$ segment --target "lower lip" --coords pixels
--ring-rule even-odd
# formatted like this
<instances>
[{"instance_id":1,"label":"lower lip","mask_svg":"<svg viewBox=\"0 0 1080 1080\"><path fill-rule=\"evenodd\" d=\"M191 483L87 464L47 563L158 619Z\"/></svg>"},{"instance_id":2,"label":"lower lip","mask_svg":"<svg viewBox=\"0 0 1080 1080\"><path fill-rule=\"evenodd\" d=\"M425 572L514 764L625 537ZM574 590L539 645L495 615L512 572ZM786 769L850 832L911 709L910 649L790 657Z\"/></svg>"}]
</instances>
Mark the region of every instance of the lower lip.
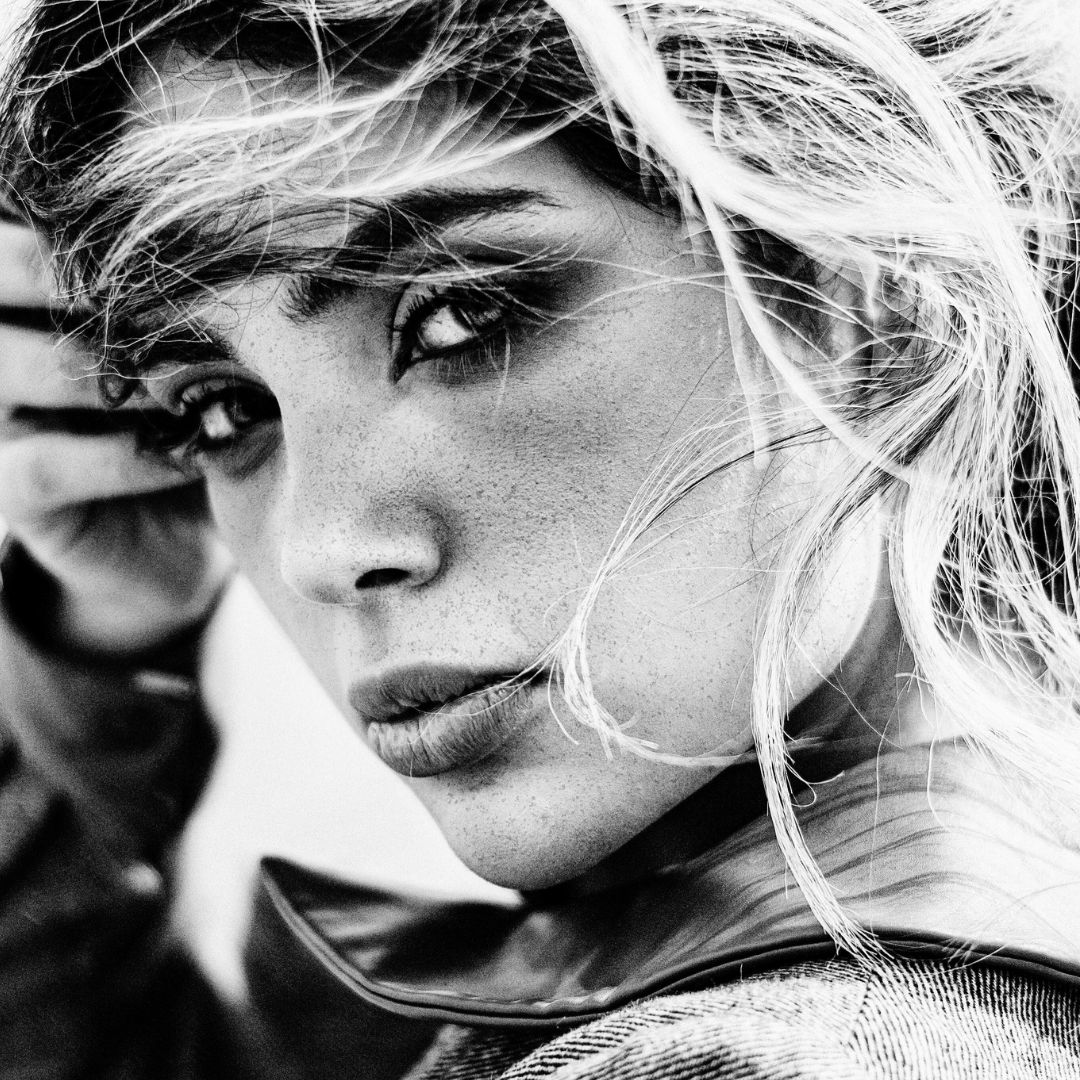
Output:
<instances>
[{"instance_id":1,"label":"lower lip","mask_svg":"<svg viewBox=\"0 0 1080 1080\"><path fill-rule=\"evenodd\" d=\"M460 698L436 710L392 721L365 722L365 733L369 744L380 759L397 772L409 777L429 777L477 763L496 751L525 726L536 707L538 691L547 687L542 680L509 690L485 690Z\"/></svg>"}]
</instances>

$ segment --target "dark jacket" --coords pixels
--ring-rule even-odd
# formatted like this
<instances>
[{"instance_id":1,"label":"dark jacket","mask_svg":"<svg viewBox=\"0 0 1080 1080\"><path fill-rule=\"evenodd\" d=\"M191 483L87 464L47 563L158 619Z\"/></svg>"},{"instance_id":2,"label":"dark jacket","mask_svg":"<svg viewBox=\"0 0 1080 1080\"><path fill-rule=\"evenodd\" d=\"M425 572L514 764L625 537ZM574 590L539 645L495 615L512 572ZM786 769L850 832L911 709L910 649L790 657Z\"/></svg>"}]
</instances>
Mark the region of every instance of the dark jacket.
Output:
<instances>
[{"instance_id":1,"label":"dark jacket","mask_svg":"<svg viewBox=\"0 0 1080 1080\"><path fill-rule=\"evenodd\" d=\"M989 770L958 746L889 754L847 770L801 818L808 842L855 913L873 928L890 951L871 965L840 954L818 927L787 874L767 821L760 817L702 854L600 891L556 890L507 907L437 902L347 884L271 859L262 868L247 960L252 1002L241 1010L222 1004L171 936L168 924L169 852L210 766L214 739L192 679L193 641L128 669L71 661L35 647L6 620L0 626L0 714L6 727L0 752L0 1075L3 1079L208 1080L215 1078L474 1080L844 1077L861 1078L1080 1077L1080 858L1046 833L1021 801L1004 799Z\"/></svg>"}]
</instances>

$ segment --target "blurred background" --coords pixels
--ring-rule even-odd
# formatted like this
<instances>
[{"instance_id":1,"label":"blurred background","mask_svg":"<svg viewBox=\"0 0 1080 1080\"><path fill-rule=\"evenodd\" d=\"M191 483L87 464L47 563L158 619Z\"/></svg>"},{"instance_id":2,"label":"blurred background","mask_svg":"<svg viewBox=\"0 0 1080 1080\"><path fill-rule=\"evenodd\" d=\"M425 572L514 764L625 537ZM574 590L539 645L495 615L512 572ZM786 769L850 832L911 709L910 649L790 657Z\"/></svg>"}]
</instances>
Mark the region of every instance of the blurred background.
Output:
<instances>
[{"instance_id":1,"label":"blurred background","mask_svg":"<svg viewBox=\"0 0 1080 1080\"><path fill-rule=\"evenodd\" d=\"M370 754L323 694L245 581L236 581L211 627L205 655L204 683L208 700L221 729L222 745L215 774L184 840L176 915L178 925L208 972L226 992L235 993L241 988L239 957L247 922L251 889L259 858L265 854L279 855L344 876L432 892L476 897L506 895L468 872L449 850L429 818L403 783ZM0 78L11 36L33 0L0 0Z\"/></svg>"}]
</instances>

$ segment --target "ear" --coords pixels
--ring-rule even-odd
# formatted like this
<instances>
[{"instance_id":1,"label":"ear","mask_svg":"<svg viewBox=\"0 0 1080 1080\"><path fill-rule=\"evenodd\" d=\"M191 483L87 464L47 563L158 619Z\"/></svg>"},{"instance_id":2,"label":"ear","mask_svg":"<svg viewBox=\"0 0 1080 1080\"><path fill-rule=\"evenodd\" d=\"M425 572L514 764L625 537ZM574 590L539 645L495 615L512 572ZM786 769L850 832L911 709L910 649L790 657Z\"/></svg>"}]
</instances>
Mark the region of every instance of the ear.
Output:
<instances>
[{"instance_id":1,"label":"ear","mask_svg":"<svg viewBox=\"0 0 1080 1080\"><path fill-rule=\"evenodd\" d=\"M809 283L794 283L761 298L750 312L744 311L731 287L726 290L728 335L751 426L756 467L763 470L771 460L772 450L792 435L823 426L833 428L838 422L826 407L842 402L856 382L869 376L874 365L874 344L881 319L874 298L877 293L873 270L817 266Z\"/></svg>"}]
</instances>

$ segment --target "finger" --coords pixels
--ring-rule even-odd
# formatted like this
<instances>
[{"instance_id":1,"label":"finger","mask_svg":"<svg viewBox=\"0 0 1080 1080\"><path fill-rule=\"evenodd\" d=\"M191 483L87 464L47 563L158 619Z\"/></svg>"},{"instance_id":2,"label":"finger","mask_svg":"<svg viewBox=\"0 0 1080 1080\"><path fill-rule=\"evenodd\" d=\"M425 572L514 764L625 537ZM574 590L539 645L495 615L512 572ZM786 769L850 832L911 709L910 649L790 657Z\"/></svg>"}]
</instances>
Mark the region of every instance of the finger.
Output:
<instances>
[{"instance_id":1,"label":"finger","mask_svg":"<svg viewBox=\"0 0 1080 1080\"><path fill-rule=\"evenodd\" d=\"M178 488L191 483L194 478L155 456L137 453L135 437L129 434L104 435L88 438L56 433L44 433L13 440L0 445L0 515L16 528L19 523L30 523L48 514L85 503L141 495Z\"/></svg>"},{"instance_id":2,"label":"finger","mask_svg":"<svg viewBox=\"0 0 1080 1080\"><path fill-rule=\"evenodd\" d=\"M44 433L61 433L80 436L95 436L127 432L133 433L152 443L156 436L166 433L175 422L173 415L156 408L145 409L140 406L128 406L116 408L92 407L41 407L26 405L16 405L11 408L5 421L0 421L0 440L5 436L12 438Z\"/></svg>"},{"instance_id":3,"label":"finger","mask_svg":"<svg viewBox=\"0 0 1080 1080\"><path fill-rule=\"evenodd\" d=\"M48 334L77 334L85 330L88 322L86 313L61 307L29 306L17 304L7 304L0 302L0 324L19 329Z\"/></svg>"},{"instance_id":4,"label":"finger","mask_svg":"<svg viewBox=\"0 0 1080 1080\"><path fill-rule=\"evenodd\" d=\"M43 407L88 406L100 405L100 393L95 375L96 360L92 353L72 340L59 345L50 334L0 324L0 407L24 404Z\"/></svg>"},{"instance_id":5,"label":"finger","mask_svg":"<svg viewBox=\"0 0 1080 1080\"><path fill-rule=\"evenodd\" d=\"M0 304L28 308L47 308L52 290L51 275L48 268L49 258L45 245L32 229L12 221L0 221Z\"/></svg>"}]
</instances>

